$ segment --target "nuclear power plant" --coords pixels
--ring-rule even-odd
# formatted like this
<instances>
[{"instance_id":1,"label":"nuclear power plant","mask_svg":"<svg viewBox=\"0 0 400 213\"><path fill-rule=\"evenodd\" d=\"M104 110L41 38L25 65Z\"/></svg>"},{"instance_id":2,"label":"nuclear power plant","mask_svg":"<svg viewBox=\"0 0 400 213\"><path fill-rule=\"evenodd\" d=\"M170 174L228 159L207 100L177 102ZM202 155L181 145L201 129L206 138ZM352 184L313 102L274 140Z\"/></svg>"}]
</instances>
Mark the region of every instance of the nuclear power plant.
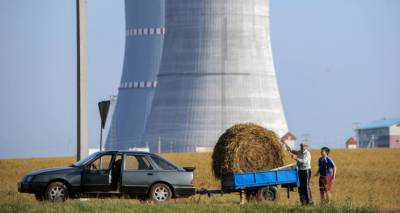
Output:
<instances>
[{"instance_id":1,"label":"nuclear power plant","mask_svg":"<svg viewBox=\"0 0 400 213\"><path fill-rule=\"evenodd\" d=\"M159 71L165 30L164 23L165 0L125 0L125 7L126 30L125 53L121 83L119 89L117 101L114 112L112 113L111 124L106 140L105 149L118 149L125 150L136 146L142 143L144 131L147 119L151 109L152 101L157 83L157 75Z\"/></svg>"},{"instance_id":2,"label":"nuclear power plant","mask_svg":"<svg viewBox=\"0 0 400 213\"><path fill-rule=\"evenodd\" d=\"M126 149L138 147L149 147L151 152L192 152L212 149L220 136L226 129L237 123L252 122L273 130L281 137L287 132L287 126L281 101L274 68L270 39L269 16L269 0L186 0L132 1L126 0L127 41L123 74L116 107L106 145L107 149ZM149 29L160 27L159 33L150 34ZM139 37L138 29L142 29Z\"/></svg>"}]
</instances>

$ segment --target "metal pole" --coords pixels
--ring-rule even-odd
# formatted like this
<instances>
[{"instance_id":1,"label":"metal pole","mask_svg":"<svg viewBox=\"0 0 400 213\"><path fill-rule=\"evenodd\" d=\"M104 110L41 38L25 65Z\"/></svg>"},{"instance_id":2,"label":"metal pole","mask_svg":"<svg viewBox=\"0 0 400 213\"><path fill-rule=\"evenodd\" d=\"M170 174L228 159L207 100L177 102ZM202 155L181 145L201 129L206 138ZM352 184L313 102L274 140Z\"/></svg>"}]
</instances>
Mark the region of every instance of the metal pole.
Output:
<instances>
[{"instance_id":1,"label":"metal pole","mask_svg":"<svg viewBox=\"0 0 400 213\"><path fill-rule=\"evenodd\" d=\"M86 27L85 0L76 0L77 18L77 159L78 161L88 155L88 130L87 107L87 50Z\"/></svg>"},{"instance_id":2,"label":"metal pole","mask_svg":"<svg viewBox=\"0 0 400 213\"><path fill-rule=\"evenodd\" d=\"M158 140L158 153L161 153L161 138L159 135Z\"/></svg>"},{"instance_id":3,"label":"metal pole","mask_svg":"<svg viewBox=\"0 0 400 213\"><path fill-rule=\"evenodd\" d=\"M99 150L101 153L102 149L102 141L103 129L101 124L101 126L100 130L101 128L100 133L100 145ZM102 158L100 158L100 165L102 168L103 163L102 165Z\"/></svg>"},{"instance_id":4,"label":"metal pole","mask_svg":"<svg viewBox=\"0 0 400 213\"><path fill-rule=\"evenodd\" d=\"M102 151L102 147L103 135L103 129L101 126L100 130L101 128L100 133L100 146L99 151L101 152Z\"/></svg>"},{"instance_id":5,"label":"metal pole","mask_svg":"<svg viewBox=\"0 0 400 213\"><path fill-rule=\"evenodd\" d=\"M358 134L358 130L360 126L361 123L359 122L353 122L353 126L355 134L355 138L357 143L356 145L358 149L360 147Z\"/></svg>"}]
</instances>

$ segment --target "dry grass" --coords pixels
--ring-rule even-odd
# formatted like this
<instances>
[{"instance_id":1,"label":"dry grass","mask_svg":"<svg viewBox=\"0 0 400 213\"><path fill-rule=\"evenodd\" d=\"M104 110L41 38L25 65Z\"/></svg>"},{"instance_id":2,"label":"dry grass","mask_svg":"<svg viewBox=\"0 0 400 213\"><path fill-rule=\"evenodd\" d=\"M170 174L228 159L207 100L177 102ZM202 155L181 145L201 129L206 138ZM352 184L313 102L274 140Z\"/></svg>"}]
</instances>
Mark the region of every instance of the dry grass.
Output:
<instances>
[{"instance_id":1,"label":"dry grass","mask_svg":"<svg viewBox=\"0 0 400 213\"><path fill-rule=\"evenodd\" d=\"M333 200L335 205L342 206L367 207L376 207L382 209L396 209L400 210L400 149L372 149L368 150L332 150L332 156L338 167L338 174L337 179L334 185ZM74 158L70 157L63 158L46 158L30 159L0 160L0 206L6 206L10 205L14 208L15 206L22 205L36 205L33 195L27 194L22 194L17 192L16 184L27 172L41 168L63 166L67 165L73 162ZM196 185L200 188L219 188L219 181L213 177L211 166L211 153L185 153L183 154L164 154L165 157L181 165L194 165L198 168L195 171ZM238 196L230 195L221 197L219 195L212 198L201 197L201 202L207 205L218 205L225 206L236 205L238 201ZM298 197L296 193L291 193L291 198L287 199L284 191L281 191L281 197L279 203L284 206L292 207L298 204ZM317 178L312 177L312 187L314 200L318 203L319 199L317 184ZM174 201L180 205L191 205L191 203L197 203L198 195L196 197ZM104 202L111 204L130 203L137 204L137 201L130 200L118 201L115 199L110 199ZM315 171L316 162L319 156L319 151L312 151L313 161L313 170ZM79 205L71 201L72 205Z\"/></svg>"},{"instance_id":2,"label":"dry grass","mask_svg":"<svg viewBox=\"0 0 400 213\"><path fill-rule=\"evenodd\" d=\"M392 209L400 209L400 149L367 149L350 150L340 149L332 151L331 155L337 165L338 171L337 179L334 184L333 199L335 204L342 205L351 205L359 207L374 207ZM211 164L211 153L191 154L169 154L163 155L167 158L182 165L194 165L198 168L195 171L196 185L203 188L219 187L219 181L213 177L210 166ZM289 201L286 197L285 191L281 191L280 203L287 205L296 205L298 202L298 197L296 193L292 193ZM312 192L314 200L319 204L318 177L312 177ZM318 150L312 150L312 167L313 173L316 171L317 161L320 155Z\"/></svg>"}]
</instances>

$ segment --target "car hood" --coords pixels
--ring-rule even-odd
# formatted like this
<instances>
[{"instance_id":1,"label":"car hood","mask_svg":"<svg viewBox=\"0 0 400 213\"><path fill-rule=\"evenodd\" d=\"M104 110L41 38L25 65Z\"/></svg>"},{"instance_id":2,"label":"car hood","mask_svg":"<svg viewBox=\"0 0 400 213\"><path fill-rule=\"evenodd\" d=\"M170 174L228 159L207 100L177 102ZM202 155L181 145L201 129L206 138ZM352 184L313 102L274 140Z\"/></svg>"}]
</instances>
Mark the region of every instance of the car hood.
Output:
<instances>
[{"instance_id":1,"label":"car hood","mask_svg":"<svg viewBox=\"0 0 400 213\"><path fill-rule=\"evenodd\" d=\"M48 173L55 173L68 171L73 169L73 167L62 167L58 168L50 168L44 169L33 171L27 174L28 175L36 175Z\"/></svg>"}]
</instances>

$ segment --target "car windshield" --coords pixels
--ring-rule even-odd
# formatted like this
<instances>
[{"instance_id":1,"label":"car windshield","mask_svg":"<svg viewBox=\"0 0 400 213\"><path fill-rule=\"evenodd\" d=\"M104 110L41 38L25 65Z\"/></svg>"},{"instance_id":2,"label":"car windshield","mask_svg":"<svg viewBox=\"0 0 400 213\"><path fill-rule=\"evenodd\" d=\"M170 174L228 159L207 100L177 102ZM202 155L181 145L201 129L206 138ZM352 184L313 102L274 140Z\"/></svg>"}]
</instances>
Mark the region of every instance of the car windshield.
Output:
<instances>
[{"instance_id":1,"label":"car windshield","mask_svg":"<svg viewBox=\"0 0 400 213\"><path fill-rule=\"evenodd\" d=\"M94 153L93 153L90 155L84 158L79 161L74 163L73 166L81 166L85 164L89 161L96 157L99 153L100 152L96 152Z\"/></svg>"}]
</instances>

